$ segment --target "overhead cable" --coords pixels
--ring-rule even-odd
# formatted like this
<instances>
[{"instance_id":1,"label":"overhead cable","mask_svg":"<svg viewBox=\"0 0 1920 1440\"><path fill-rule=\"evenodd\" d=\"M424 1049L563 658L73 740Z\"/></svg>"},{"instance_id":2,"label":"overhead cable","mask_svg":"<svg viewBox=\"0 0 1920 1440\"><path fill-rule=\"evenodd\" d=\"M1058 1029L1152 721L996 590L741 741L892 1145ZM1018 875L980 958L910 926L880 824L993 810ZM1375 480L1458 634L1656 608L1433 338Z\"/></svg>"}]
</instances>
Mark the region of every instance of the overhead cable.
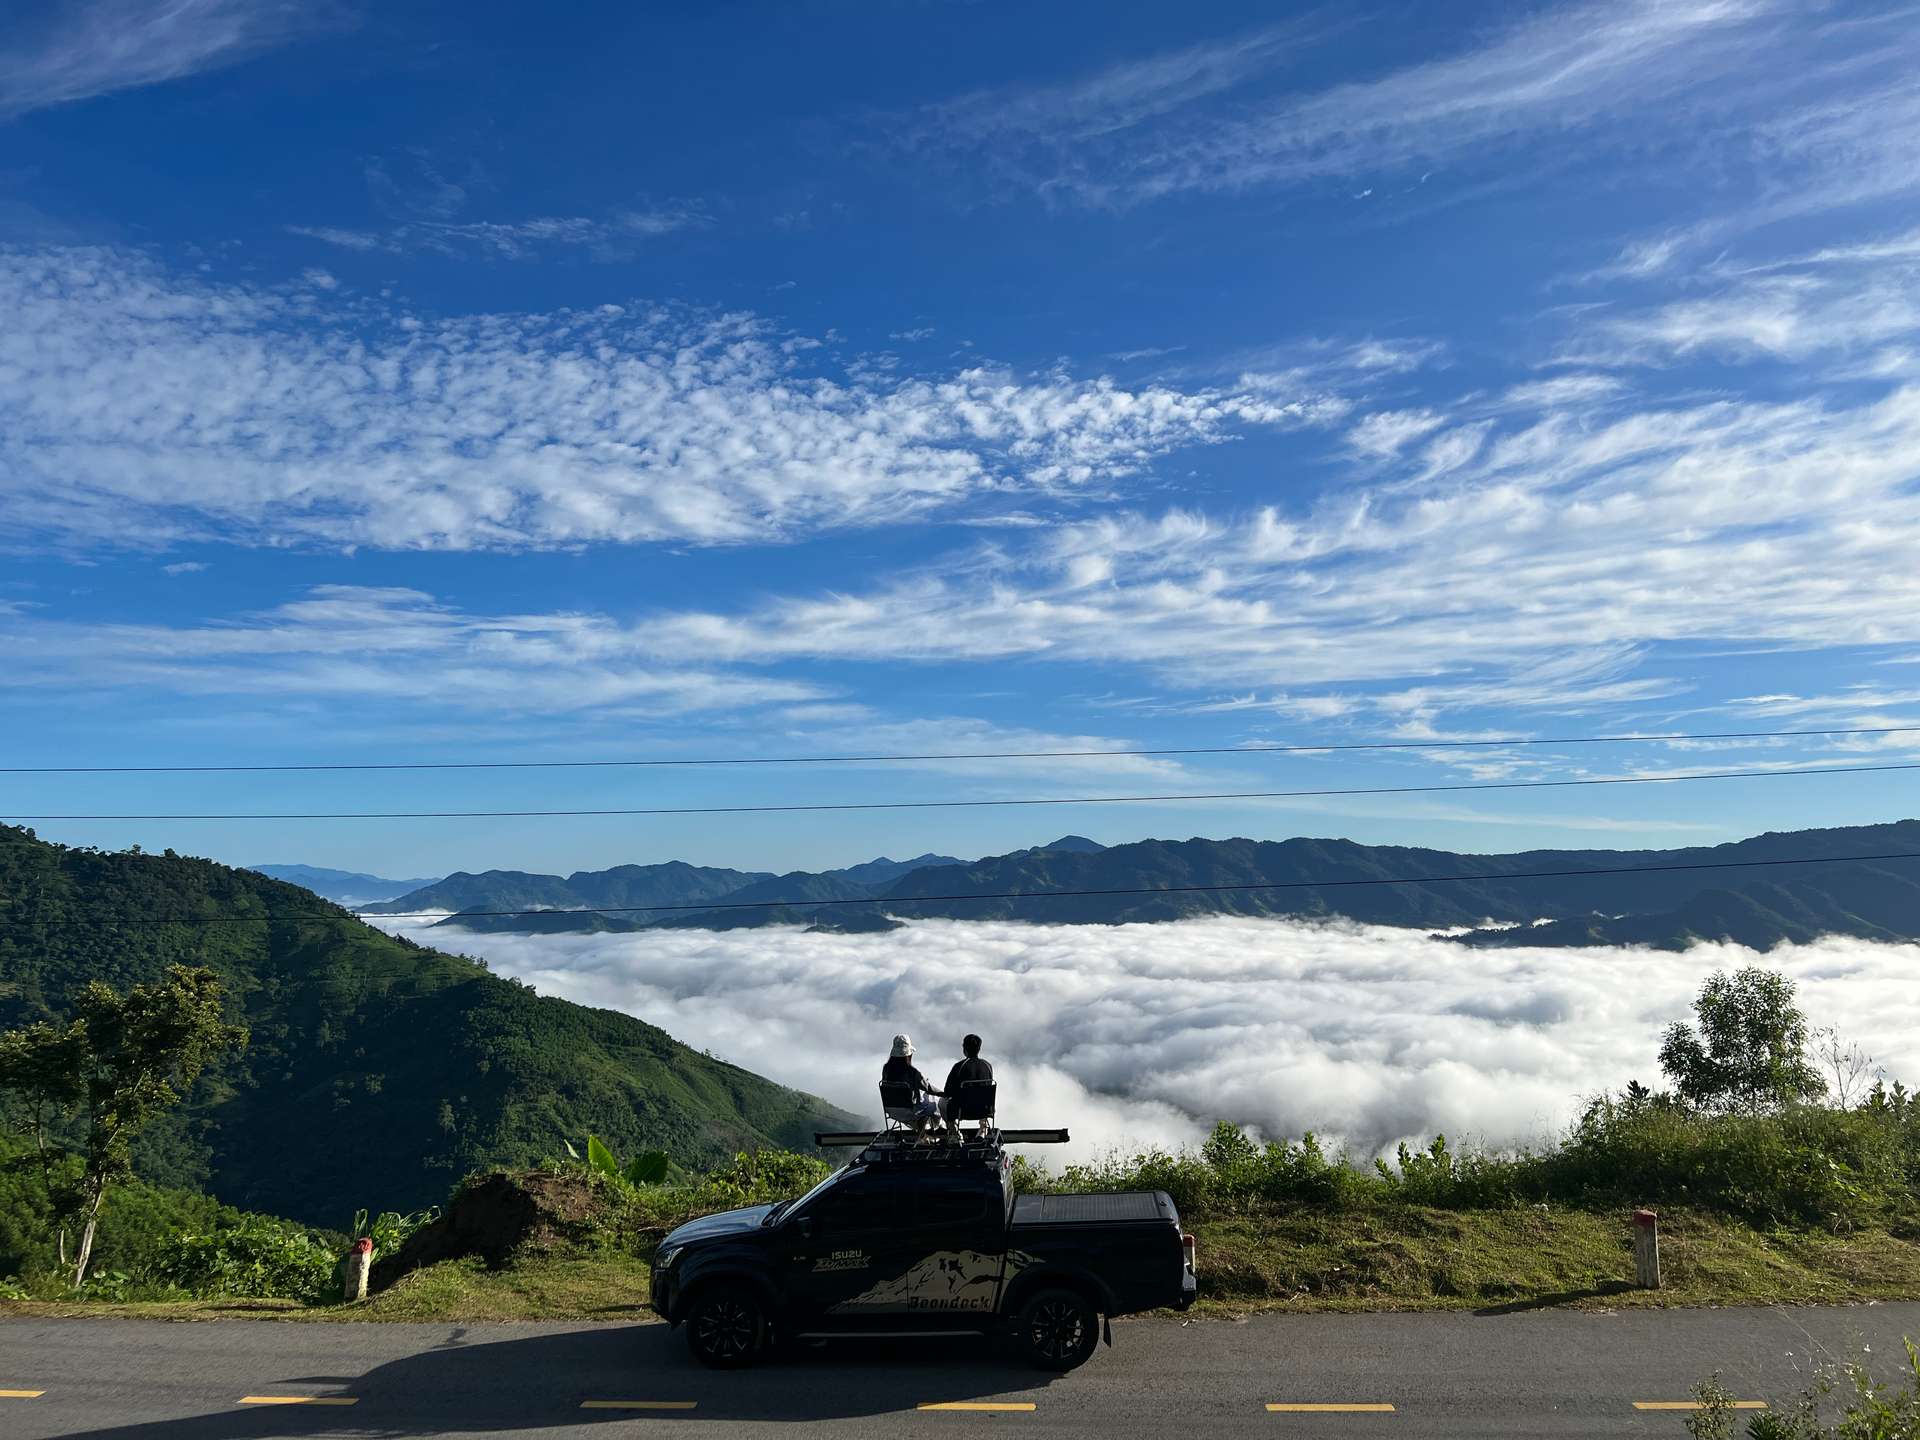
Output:
<instances>
[{"instance_id":1,"label":"overhead cable","mask_svg":"<svg viewBox=\"0 0 1920 1440\"><path fill-rule=\"evenodd\" d=\"M0 774L35 775L76 774L175 774L709 767L855 764L1025 759L1054 759L1334 753L1364 751L1479 749L1526 746L1549 747L1607 744L1840 737L1920 733L1920 725L1781 730L1628 734L1562 737L1406 740L1336 743L1053 750L1022 750L756 757L604 758L577 760L488 760L484 761L171 765L0 766Z\"/></svg>"}]
</instances>

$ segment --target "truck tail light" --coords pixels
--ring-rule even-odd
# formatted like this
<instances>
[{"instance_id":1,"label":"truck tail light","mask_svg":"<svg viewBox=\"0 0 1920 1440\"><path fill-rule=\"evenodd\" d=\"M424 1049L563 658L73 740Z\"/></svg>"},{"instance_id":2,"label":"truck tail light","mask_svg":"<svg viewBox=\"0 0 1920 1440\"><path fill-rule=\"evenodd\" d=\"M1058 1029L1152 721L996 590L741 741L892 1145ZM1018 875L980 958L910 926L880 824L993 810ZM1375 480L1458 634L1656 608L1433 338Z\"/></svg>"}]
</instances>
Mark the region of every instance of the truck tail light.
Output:
<instances>
[{"instance_id":1,"label":"truck tail light","mask_svg":"<svg viewBox=\"0 0 1920 1440\"><path fill-rule=\"evenodd\" d=\"M1196 1239L1191 1233L1182 1233L1181 1241L1186 1269L1197 1274L1197 1244Z\"/></svg>"}]
</instances>

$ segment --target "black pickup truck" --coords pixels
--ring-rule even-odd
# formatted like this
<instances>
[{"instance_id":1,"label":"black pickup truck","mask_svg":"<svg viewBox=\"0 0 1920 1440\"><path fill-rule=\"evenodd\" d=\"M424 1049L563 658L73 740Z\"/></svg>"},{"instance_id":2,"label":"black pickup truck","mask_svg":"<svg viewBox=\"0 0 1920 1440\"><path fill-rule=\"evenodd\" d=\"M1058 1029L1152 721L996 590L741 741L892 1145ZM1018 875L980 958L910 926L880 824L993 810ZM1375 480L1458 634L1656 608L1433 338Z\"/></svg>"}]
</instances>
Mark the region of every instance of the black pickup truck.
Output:
<instances>
[{"instance_id":1,"label":"black pickup truck","mask_svg":"<svg viewBox=\"0 0 1920 1440\"><path fill-rule=\"evenodd\" d=\"M1192 1304L1196 1285L1192 1236L1183 1235L1174 1203L1164 1192L1085 1195L1012 1194L1010 1160L999 1142L925 1146L883 1136L797 1200L706 1216L680 1227L664 1238L655 1255L651 1299L654 1311L685 1330L694 1357L717 1368L750 1365L774 1340L866 1336L985 1334L1009 1336L1042 1368L1067 1371L1089 1359L1101 1335L1101 1318Z\"/></svg>"}]
</instances>

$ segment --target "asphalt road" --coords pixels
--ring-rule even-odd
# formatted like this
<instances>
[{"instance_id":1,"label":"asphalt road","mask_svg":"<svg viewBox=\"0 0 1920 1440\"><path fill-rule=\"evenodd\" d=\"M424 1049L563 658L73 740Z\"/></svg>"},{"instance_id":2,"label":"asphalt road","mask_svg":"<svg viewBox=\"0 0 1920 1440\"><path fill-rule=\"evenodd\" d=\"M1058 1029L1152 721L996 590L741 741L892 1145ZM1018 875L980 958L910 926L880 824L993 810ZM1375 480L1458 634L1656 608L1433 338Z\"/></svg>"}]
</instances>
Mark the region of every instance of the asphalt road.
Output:
<instances>
[{"instance_id":1,"label":"asphalt road","mask_svg":"<svg viewBox=\"0 0 1920 1440\"><path fill-rule=\"evenodd\" d=\"M1067 1377L1040 1375L977 1341L832 1343L745 1373L715 1374L692 1363L678 1334L658 1324L430 1325L19 1319L0 1321L0 1435L9 1440L254 1440L282 1436L610 1437L623 1434L734 1437L788 1435L797 1424L844 1436L942 1435L982 1429L1097 1435L1103 1439L1257 1433L1284 1436L1684 1436L1684 1414L1640 1405L1688 1401L1693 1384L1716 1369L1739 1400L1783 1402L1795 1394L1812 1357L1860 1355L1892 1371L1905 1333L1920 1338L1920 1303L1827 1308L1274 1316L1244 1322L1148 1320L1116 1324L1113 1346ZM1274 1411L1271 1406L1331 1406L1366 1409Z\"/></svg>"}]
</instances>

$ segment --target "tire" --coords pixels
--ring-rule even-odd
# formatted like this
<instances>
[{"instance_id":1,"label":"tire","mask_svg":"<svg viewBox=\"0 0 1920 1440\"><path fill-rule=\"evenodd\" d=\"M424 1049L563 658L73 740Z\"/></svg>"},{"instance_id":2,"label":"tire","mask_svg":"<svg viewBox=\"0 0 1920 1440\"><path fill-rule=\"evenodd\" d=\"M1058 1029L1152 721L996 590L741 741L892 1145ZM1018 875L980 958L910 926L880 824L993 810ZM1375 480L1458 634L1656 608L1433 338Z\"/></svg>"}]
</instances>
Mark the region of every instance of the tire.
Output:
<instances>
[{"instance_id":1,"label":"tire","mask_svg":"<svg viewBox=\"0 0 1920 1440\"><path fill-rule=\"evenodd\" d=\"M1038 1368L1062 1373L1074 1369L1091 1357L1098 1343L1100 1332L1098 1311L1082 1294L1070 1289L1051 1287L1036 1291L1022 1306L1016 1323L1015 1340L1030 1362Z\"/></svg>"},{"instance_id":2,"label":"tire","mask_svg":"<svg viewBox=\"0 0 1920 1440\"><path fill-rule=\"evenodd\" d=\"M721 1284L699 1292L687 1311L685 1322L687 1341L692 1355L703 1364L716 1369L737 1369L753 1364L761 1355L769 1331L764 1303L754 1291L741 1286Z\"/></svg>"}]
</instances>

